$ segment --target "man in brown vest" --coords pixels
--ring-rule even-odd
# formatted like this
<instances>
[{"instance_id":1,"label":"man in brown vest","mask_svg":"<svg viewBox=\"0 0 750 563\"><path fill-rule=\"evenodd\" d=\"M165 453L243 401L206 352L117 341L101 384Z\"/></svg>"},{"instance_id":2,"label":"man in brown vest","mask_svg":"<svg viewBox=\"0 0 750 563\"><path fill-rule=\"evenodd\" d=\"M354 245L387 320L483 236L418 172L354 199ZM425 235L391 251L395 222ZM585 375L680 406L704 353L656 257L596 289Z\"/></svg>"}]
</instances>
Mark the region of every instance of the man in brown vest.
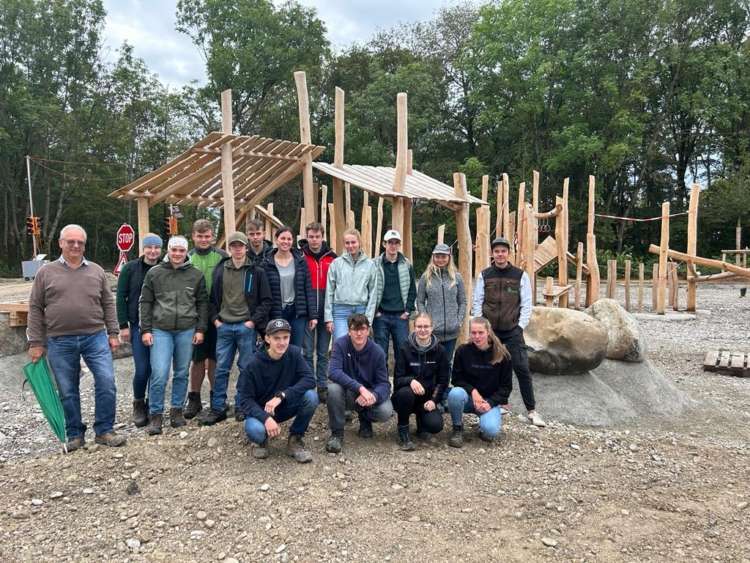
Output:
<instances>
[{"instance_id":1,"label":"man in brown vest","mask_svg":"<svg viewBox=\"0 0 750 563\"><path fill-rule=\"evenodd\" d=\"M495 333L511 354L512 366L517 377L522 398L528 413L528 420L537 427L547 426L541 416L536 412L533 386L528 364L528 358L523 333L530 320L532 309L531 284L527 273L509 263L510 242L504 238L498 236L492 243L493 264L482 271L476 282L473 297L472 316L482 316L488 319Z\"/></svg>"}]
</instances>

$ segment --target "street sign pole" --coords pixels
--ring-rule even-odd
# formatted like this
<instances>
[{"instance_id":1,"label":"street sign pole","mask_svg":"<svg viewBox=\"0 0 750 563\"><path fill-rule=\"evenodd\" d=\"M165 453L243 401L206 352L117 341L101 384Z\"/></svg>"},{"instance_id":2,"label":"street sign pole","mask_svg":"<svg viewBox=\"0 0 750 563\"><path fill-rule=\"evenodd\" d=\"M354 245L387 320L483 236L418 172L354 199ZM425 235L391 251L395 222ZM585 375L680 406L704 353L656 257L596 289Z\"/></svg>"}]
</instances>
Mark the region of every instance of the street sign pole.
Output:
<instances>
[{"instance_id":1,"label":"street sign pole","mask_svg":"<svg viewBox=\"0 0 750 563\"><path fill-rule=\"evenodd\" d=\"M118 229L116 235L116 245L120 252L118 262L113 271L115 276L119 276L123 266L127 263L128 259L127 255L129 251L133 246L135 241L135 231L131 225L124 223Z\"/></svg>"}]
</instances>

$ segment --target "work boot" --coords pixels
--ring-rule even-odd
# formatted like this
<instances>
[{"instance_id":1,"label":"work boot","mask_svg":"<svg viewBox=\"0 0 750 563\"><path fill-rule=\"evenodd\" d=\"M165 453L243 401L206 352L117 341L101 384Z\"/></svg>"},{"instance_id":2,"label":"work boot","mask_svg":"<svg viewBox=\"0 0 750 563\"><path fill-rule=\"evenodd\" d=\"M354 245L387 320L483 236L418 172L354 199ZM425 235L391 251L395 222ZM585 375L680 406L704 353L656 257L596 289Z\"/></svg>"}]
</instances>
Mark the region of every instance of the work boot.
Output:
<instances>
[{"instance_id":1,"label":"work boot","mask_svg":"<svg viewBox=\"0 0 750 563\"><path fill-rule=\"evenodd\" d=\"M415 451L415 445L411 439L408 424L403 426L398 426L398 436L400 449L403 451Z\"/></svg>"},{"instance_id":2,"label":"work boot","mask_svg":"<svg viewBox=\"0 0 750 563\"><path fill-rule=\"evenodd\" d=\"M240 408L238 404L235 404L234 409L234 417L235 421L239 422L243 422L245 419L245 415Z\"/></svg>"},{"instance_id":3,"label":"work boot","mask_svg":"<svg viewBox=\"0 0 750 563\"><path fill-rule=\"evenodd\" d=\"M95 436L95 443L98 444L110 447L119 447L125 445L127 438L123 435L117 434L113 431L112 431L99 435Z\"/></svg>"},{"instance_id":4,"label":"work boot","mask_svg":"<svg viewBox=\"0 0 750 563\"><path fill-rule=\"evenodd\" d=\"M133 414L132 419L135 426L139 428L145 426L148 422L148 415L145 400L141 399L142 400L133 400Z\"/></svg>"},{"instance_id":5,"label":"work boot","mask_svg":"<svg viewBox=\"0 0 750 563\"><path fill-rule=\"evenodd\" d=\"M358 435L360 438L369 439L373 437L373 433L372 422L363 415L359 415L359 426Z\"/></svg>"},{"instance_id":6,"label":"work boot","mask_svg":"<svg viewBox=\"0 0 750 563\"><path fill-rule=\"evenodd\" d=\"M454 425L453 430L448 442L449 446L456 448L460 448L464 445L463 426L461 425Z\"/></svg>"},{"instance_id":7,"label":"work boot","mask_svg":"<svg viewBox=\"0 0 750 563\"><path fill-rule=\"evenodd\" d=\"M290 435L288 439L287 450L287 454L295 459L299 463L308 463L312 461L312 455L306 448L302 436L298 435Z\"/></svg>"},{"instance_id":8,"label":"work boot","mask_svg":"<svg viewBox=\"0 0 750 563\"><path fill-rule=\"evenodd\" d=\"M72 452L82 448L85 444L85 439L83 435L79 435L70 439L66 442L66 447L67 453L72 453Z\"/></svg>"},{"instance_id":9,"label":"work boot","mask_svg":"<svg viewBox=\"0 0 750 563\"><path fill-rule=\"evenodd\" d=\"M155 435L162 434L162 414L153 414L149 416L149 422L145 429L146 433L149 435Z\"/></svg>"},{"instance_id":10,"label":"work boot","mask_svg":"<svg viewBox=\"0 0 750 563\"><path fill-rule=\"evenodd\" d=\"M183 413L183 409L175 408L170 408L170 424L172 428L184 427L187 423Z\"/></svg>"},{"instance_id":11,"label":"work boot","mask_svg":"<svg viewBox=\"0 0 750 563\"><path fill-rule=\"evenodd\" d=\"M260 444L253 444L252 451L252 456L256 459L266 459L269 455L268 451L267 440Z\"/></svg>"},{"instance_id":12,"label":"work boot","mask_svg":"<svg viewBox=\"0 0 750 563\"><path fill-rule=\"evenodd\" d=\"M343 448L343 434L336 433L332 433L327 442L325 448L327 452L337 454L341 452Z\"/></svg>"},{"instance_id":13,"label":"work boot","mask_svg":"<svg viewBox=\"0 0 750 563\"><path fill-rule=\"evenodd\" d=\"M420 421L420 419L418 416L417 421L416 434L416 438L420 440L425 441L429 440L432 435L424 430Z\"/></svg>"},{"instance_id":14,"label":"work boot","mask_svg":"<svg viewBox=\"0 0 750 563\"><path fill-rule=\"evenodd\" d=\"M327 400L327 387L323 386L319 386L317 389L318 398L320 404L326 404Z\"/></svg>"},{"instance_id":15,"label":"work boot","mask_svg":"<svg viewBox=\"0 0 750 563\"><path fill-rule=\"evenodd\" d=\"M187 399L187 405L183 413L185 419L191 419L195 417L198 413L202 411L202 405L200 392L189 392Z\"/></svg>"},{"instance_id":16,"label":"work boot","mask_svg":"<svg viewBox=\"0 0 750 563\"><path fill-rule=\"evenodd\" d=\"M219 411L212 409L204 412L199 418L200 424L203 425L210 426L227 419L227 414L226 409Z\"/></svg>"}]
</instances>

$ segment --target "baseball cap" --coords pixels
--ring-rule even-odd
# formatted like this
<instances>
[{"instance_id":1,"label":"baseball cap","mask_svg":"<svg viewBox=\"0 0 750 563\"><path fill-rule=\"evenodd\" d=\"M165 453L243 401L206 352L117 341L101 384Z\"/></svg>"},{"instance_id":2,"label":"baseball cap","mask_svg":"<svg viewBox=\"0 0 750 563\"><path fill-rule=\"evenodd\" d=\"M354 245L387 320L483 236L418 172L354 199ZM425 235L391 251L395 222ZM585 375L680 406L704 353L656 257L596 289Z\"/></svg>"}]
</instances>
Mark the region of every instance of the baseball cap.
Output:
<instances>
[{"instance_id":1,"label":"baseball cap","mask_svg":"<svg viewBox=\"0 0 750 563\"><path fill-rule=\"evenodd\" d=\"M267 324L266 329L266 334L271 335L282 331L291 332L291 327L288 321L282 318L272 320Z\"/></svg>"},{"instance_id":2,"label":"baseball cap","mask_svg":"<svg viewBox=\"0 0 750 563\"><path fill-rule=\"evenodd\" d=\"M435 246L432 252L433 255L438 254L447 255L451 255L451 250L449 246L446 244L440 243L436 245Z\"/></svg>"},{"instance_id":3,"label":"baseball cap","mask_svg":"<svg viewBox=\"0 0 750 563\"><path fill-rule=\"evenodd\" d=\"M232 243L239 242L248 247L248 241L247 237L244 233L240 232L234 232L229 235L227 241L227 245L231 245Z\"/></svg>"},{"instance_id":4,"label":"baseball cap","mask_svg":"<svg viewBox=\"0 0 750 563\"><path fill-rule=\"evenodd\" d=\"M402 240L400 233L396 230L392 229L386 232L383 238L384 241L388 241L391 240L396 239L400 241Z\"/></svg>"},{"instance_id":5,"label":"baseball cap","mask_svg":"<svg viewBox=\"0 0 750 563\"><path fill-rule=\"evenodd\" d=\"M491 246L494 250L494 247L500 245L504 246L510 250L511 246L509 241L503 237L497 237L492 241Z\"/></svg>"}]
</instances>

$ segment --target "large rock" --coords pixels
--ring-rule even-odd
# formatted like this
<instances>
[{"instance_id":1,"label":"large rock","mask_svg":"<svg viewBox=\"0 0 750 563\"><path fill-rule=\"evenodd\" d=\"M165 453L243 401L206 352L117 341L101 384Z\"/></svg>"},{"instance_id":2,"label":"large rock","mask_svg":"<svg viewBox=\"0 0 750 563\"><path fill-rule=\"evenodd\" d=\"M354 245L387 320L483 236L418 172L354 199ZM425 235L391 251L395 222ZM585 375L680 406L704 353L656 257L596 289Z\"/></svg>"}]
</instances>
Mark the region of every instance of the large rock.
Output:
<instances>
[{"instance_id":1,"label":"large rock","mask_svg":"<svg viewBox=\"0 0 750 563\"><path fill-rule=\"evenodd\" d=\"M534 307L529 325L524 332L526 343L529 348L529 365L533 372L555 375L569 375L582 374L597 367L606 357L608 341L607 331L603 324L591 316L575 310L549 307Z\"/></svg>"},{"instance_id":2,"label":"large rock","mask_svg":"<svg viewBox=\"0 0 750 563\"><path fill-rule=\"evenodd\" d=\"M607 358L630 362L642 362L645 358L645 344L641 338L638 324L634 317L630 314L613 299L599 299L585 311L604 325L608 333Z\"/></svg>"}]
</instances>

